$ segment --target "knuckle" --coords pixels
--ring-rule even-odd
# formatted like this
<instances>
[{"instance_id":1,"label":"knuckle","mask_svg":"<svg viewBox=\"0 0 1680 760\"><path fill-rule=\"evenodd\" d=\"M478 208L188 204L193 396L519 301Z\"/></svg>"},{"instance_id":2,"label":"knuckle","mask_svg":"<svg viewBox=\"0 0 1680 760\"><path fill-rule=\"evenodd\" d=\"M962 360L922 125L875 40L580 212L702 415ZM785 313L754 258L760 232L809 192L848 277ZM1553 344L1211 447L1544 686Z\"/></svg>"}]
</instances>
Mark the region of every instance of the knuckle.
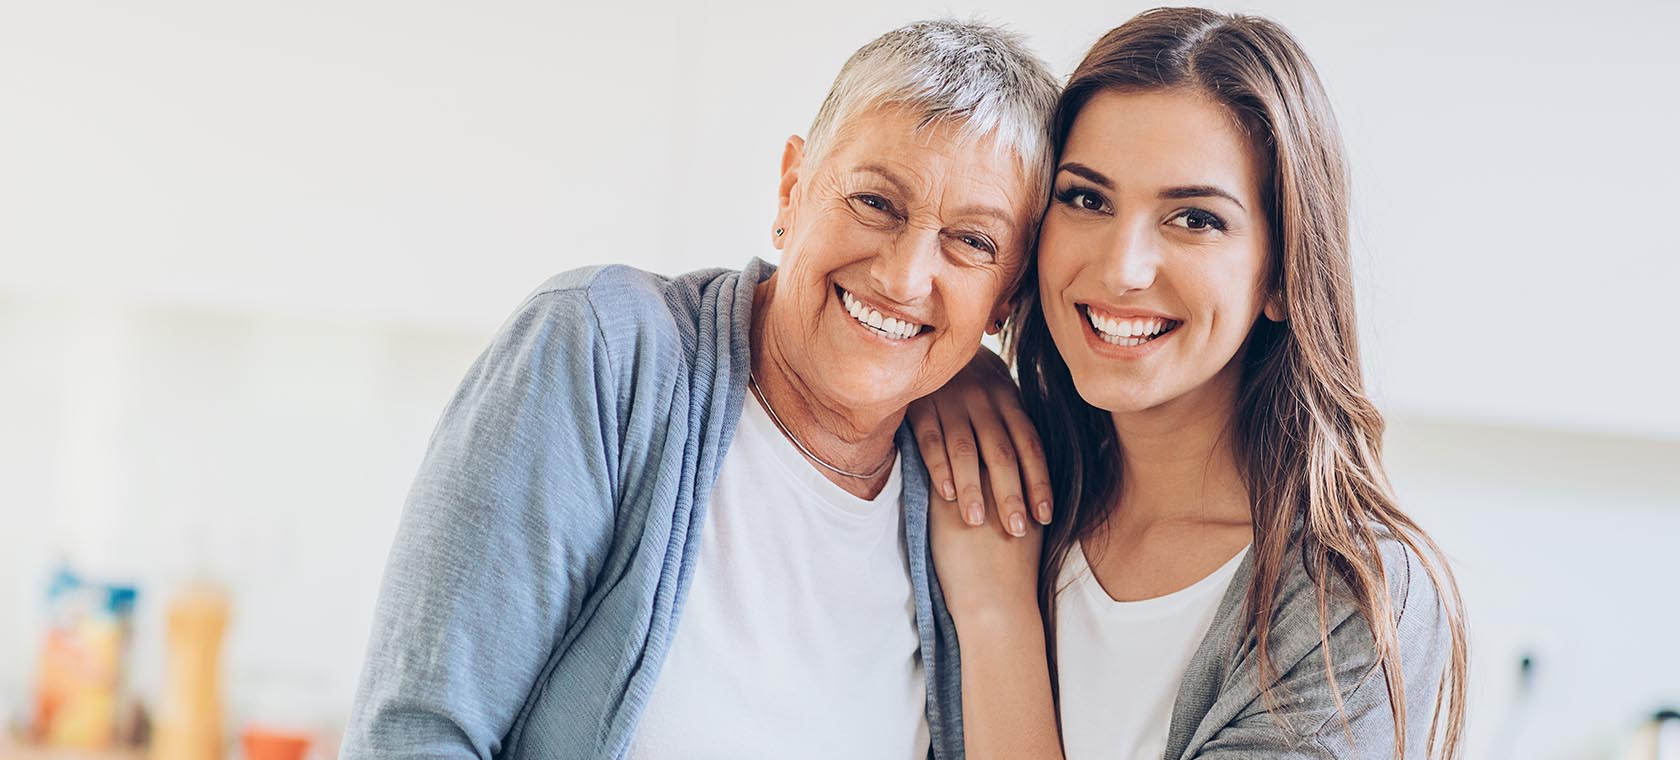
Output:
<instances>
[{"instance_id":1,"label":"knuckle","mask_svg":"<svg viewBox=\"0 0 1680 760\"><path fill-rule=\"evenodd\" d=\"M1015 451L1011 446L1005 443L1001 443L993 447L993 456L996 461L1001 464L1013 464L1015 459Z\"/></svg>"},{"instance_id":2,"label":"knuckle","mask_svg":"<svg viewBox=\"0 0 1680 760\"><path fill-rule=\"evenodd\" d=\"M944 438L941 432L930 428L922 433L921 440L925 447L934 448L942 446L944 442Z\"/></svg>"},{"instance_id":3,"label":"knuckle","mask_svg":"<svg viewBox=\"0 0 1680 760\"><path fill-rule=\"evenodd\" d=\"M971 458L975 456L977 451L974 440L964 437L962 438L953 438L950 442L950 451L955 456L963 458Z\"/></svg>"}]
</instances>

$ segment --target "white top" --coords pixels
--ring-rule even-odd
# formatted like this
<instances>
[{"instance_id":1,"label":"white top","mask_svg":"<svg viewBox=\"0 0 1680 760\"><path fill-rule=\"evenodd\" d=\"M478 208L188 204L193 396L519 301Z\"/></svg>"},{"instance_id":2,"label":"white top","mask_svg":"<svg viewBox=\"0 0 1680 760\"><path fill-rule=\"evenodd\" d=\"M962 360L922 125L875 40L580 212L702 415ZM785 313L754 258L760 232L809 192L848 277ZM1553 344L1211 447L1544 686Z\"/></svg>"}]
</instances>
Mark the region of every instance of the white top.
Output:
<instances>
[{"instance_id":1,"label":"white top","mask_svg":"<svg viewBox=\"0 0 1680 760\"><path fill-rule=\"evenodd\" d=\"M802 758L897 758L925 760L931 746L925 713L926 693L903 528L900 465L894 465L887 485L873 501L857 498L826 479L779 431L750 393L708 508L691 585L669 651L639 723L627 760Z\"/></svg>"},{"instance_id":2,"label":"white top","mask_svg":"<svg viewBox=\"0 0 1680 760\"><path fill-rule=\"evenodd\" d=\"M1204 638L1231 581L1249 549L1245 548L1212 574L1182 590L1156 598L1132 602L1115 602L1095 579L1080 545L1074 544L1058 578L1056 621L1057 670L1064 749L1068 760L1162 760L1174 705L1187 666Z\"/></svg>"}]
</instances>

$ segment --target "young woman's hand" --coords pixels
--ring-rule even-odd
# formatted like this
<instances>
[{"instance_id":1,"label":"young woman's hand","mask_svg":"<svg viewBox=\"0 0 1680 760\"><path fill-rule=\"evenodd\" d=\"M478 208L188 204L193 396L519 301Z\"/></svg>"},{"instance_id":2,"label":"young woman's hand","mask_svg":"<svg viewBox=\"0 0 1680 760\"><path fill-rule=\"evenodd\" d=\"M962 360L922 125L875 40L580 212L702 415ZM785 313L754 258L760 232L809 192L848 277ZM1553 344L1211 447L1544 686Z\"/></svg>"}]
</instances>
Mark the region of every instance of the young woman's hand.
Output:
<instances>
[{"instance_id":1,"label":"young woman's hand","mask_svg":"<svg viewBox=\"0 0 1680 760\"><path fill-rule=\"evenodd\" d=\"M912 403L907 414L932 481L934 493L948 505L957 507L963 520L972 526L984 525L986 512L982 484L989 485L999 523L1011 536L1025 537L1032 522L1048 524L1051 518L1051 491L1046 461L1037 433L1021 406L1018 390L1003 360L983 346L961 372L936 393Z\"/></svg>"},{"instance_id":2,"label":"young woman's hand","mask_svg":"<svg viewBox=\"0 0 1680 760\"><path fill-rule=\"evenodd\" d=\"M1037 601L1037 591L1042 527L1035 523L1029 524L1022 538L1006 533L996 519L977 526L968 525L954 508L934 508L929 511L931 543L935 569L949 610L963 640L980 633L991 634L1025 627L1036 630L1041 626ZM981 478L982 502L991 507L992 491Z\"/></svg>"},{"instance_id":3,"label":"young woman's hand","mask_svg":"<svg viewBox=\"0 0 1680 760\"><path fill-rule=\"evenodd\" d=\"M1062 760L1042 624L1036 599L1042 527L1030 523L1022 537L1009 536L994 519L978 527L966 524L956 510L946 505L928 511L935 568L961 649L962 696L965 754L971 760ZM985 477L978 480L983 504L993 496Z\"/></svg>"}]
</instances>

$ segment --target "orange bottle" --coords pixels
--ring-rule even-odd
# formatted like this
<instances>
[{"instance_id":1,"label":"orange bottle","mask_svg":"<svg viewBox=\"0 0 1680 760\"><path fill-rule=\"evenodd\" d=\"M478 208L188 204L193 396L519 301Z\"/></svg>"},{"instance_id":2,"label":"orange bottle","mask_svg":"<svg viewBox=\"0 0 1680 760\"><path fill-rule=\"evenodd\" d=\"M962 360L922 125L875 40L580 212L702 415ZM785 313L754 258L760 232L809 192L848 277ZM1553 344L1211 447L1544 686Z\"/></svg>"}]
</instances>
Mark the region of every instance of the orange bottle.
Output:
<instances>
[{"instance_id":1,"label":"orange bottle","mask_svg":"<svg viewBox=\"0 0 1680 760\"><path fill-rule=\"evenodd\" d=\"M220 670L222 642L230 617L230 604L225 592L207 583L188 587L171 604L167 614L167 678L150 751L153 760L221 760L224 756Z\"/></svg>"}]
</instances>

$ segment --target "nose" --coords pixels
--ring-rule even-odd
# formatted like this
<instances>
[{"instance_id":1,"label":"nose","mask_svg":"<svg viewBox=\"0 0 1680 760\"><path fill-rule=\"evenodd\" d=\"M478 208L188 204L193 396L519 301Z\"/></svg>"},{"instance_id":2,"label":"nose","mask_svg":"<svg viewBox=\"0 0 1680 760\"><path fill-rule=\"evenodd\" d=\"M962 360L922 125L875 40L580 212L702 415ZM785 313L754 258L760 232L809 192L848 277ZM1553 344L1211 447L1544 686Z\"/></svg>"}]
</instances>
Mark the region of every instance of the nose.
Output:
<instances>
[{"instance_id":1,"label":"nose","mask_svg":"<svg viewBox=\"0 0 1680 760\"><path fill-rule=\"evenodd\" d=\"M941 260L940 239L937 231L916 230L912 233L901 235L886 249L877 254L871 263L869 271L874 284L880 294L901 304L915 304L931 295L934 278Z\"/></svg>"},{"instance_id":2,"label":"nose","mask_svg":"<svg viewBox=\"0 0 1680 760\"><path fill-rule=\"evenodd\" d=\"M1145 290L1152 285L1160 266L1162 253L1158 244L1158 236L1151 222L1118 226L1108 243L1107 250L1102 267L1101 281L1106 290L1114 296Z\"/></svg>"}]
</instances>

